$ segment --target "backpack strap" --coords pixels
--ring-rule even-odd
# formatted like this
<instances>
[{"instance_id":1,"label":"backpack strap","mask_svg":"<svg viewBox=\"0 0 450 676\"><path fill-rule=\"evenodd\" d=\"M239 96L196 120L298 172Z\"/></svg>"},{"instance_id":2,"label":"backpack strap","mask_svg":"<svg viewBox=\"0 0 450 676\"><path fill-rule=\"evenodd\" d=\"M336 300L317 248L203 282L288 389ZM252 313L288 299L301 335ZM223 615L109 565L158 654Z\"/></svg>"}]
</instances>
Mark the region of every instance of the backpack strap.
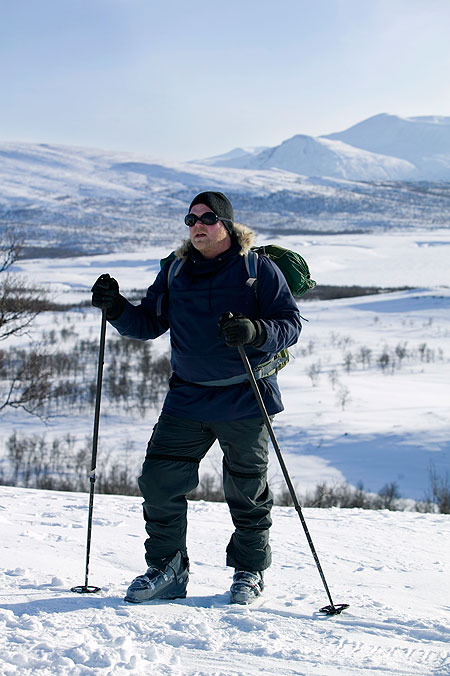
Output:
<instances>
[{"instance_id":1,"label":"backpack strap","mask_svg":"<svg viewBox=\"0 0 450 676\"><path fill-rule=\"evenodd\" d=\"M170 265L168 272L167 281L167 286L169 290L171 284L173 280L179 273L187 258L183 257L184 258L175 258Z\"/></svg>"},{"instance_id":2,"label":"backpack strap","mask_svg":"<svg viewBox=\"0 0 450 676\"><path fill-rule=\"evenodd\" d=\"M255 251L249 250L244 257L245 263L249 277L247 281L246 280L246 285L253 287L256 294L257 282L257 269L258 255Z\"/></svg>"},{"instance_id":3,"label":"backpack strap","mask_svg":"<svg viewBox=\"0 0 450 676\"><path fill-rule=\"evenodd\" d=\"M275 374L287 364L289 360L287 349L277 354L274 358L252 369L255 380L258 380ZM224 379L209 381L192 381L194 384L206 386L227 386L241 383L247 381L248 377L247 373L246 373Z\"/></svg>"},{"instance_id":4,"label":"backpack strap","mask_svg":"<svg viewBox=\"0 0 450 676\"><path fill-rule=\"evenodd\" d=\"M183 257L184 258L176 258L170 262L169 268L167 276L167 289L168 291L173 280L179 273L187 258ZM156 310L157 317L160 317L162 313L162 306L165 294L160 294L157 299Z\"/></svg>"},{"instance_id":5,"label":"backpack strap","mask_svg":"<svg viewBox=\"0 0 450 676\"><path fill-rule=\"evenodd\" d=\"M279 370L285 366L289 359L287 350L280 352L272 359L259 365L253 369L254 376L256 380L276 374ZM249 277L245 284L254 289L255 293L257 288L257 273L258 255L255 251L249 250L244 259ZM206 386L227 386L241 383L246 381L248 378L247 372L239 375L224 379L208 381L191 381L195 384ZM167 285L168 291L173 280L179 273L187 258L175 258L170 264L167 277ZM161 313L162 303L164 294L160 294L157 303L157 311L158 317Z\"/></svg>"},{"instance_id":6,"label":"backpack strap","mask_svg":"<svg viewBox=\"0 0 450 676\"><path fill-rule=\"evenodd\" d=\"M255 380L268 377L275 374L286 365L289 360L288 350L286 349L276 354L273 358L268 361L263 363L252 369ZM254 289L256 295L257 285L257 275L258 253L250 249L244 257L245 263L249 277L245 284ZM248 377L247 372L239 375L224 379L205 381L192 381L196 384L206 386L217 386L222 387L241 383L247 381Z\"/></svg>"}]
</instances>

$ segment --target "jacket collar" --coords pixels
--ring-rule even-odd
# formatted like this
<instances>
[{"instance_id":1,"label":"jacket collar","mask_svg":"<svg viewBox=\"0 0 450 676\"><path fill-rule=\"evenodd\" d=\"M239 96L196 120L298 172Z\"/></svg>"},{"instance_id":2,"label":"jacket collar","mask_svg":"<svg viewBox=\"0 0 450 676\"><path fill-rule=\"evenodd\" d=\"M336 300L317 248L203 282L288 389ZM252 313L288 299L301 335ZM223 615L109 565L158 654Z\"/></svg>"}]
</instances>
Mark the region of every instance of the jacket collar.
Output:
<instances>
[{"instance_id":1,"label":"jacket collar","mask_svg":"<svg viewBox=\"0 0 450 676\"><path fill-rule=\"evenodd\" d=\"M240 247L239 255L243 256L247 254L254 241L255 235L251 229L244 225L235 223L233 229L236 236L231 238L236 240ZM190 240L186 238L175 252L176 258L183 258L187 256L193 248Z\"/></svg>"}]
</instances>

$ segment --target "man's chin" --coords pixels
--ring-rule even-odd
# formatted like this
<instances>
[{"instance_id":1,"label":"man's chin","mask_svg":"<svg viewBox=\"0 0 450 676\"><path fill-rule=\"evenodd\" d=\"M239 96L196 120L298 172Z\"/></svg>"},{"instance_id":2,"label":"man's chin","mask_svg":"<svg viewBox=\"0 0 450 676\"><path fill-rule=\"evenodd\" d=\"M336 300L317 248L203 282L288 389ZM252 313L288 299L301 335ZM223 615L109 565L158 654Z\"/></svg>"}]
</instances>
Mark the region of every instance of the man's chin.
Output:
<instances>
[{"instance_id":1,"label":"man's chin","mask_svg":"<svg viewBox=\"0 0 450 676\"><path fill-rule=\"evenodd\" d=\"M200 238L195 238L192 241L193 246L197 249L201 251L210 248L211 244L210 243L206 237L198 237Z\"/></svg>"}]
</instances>

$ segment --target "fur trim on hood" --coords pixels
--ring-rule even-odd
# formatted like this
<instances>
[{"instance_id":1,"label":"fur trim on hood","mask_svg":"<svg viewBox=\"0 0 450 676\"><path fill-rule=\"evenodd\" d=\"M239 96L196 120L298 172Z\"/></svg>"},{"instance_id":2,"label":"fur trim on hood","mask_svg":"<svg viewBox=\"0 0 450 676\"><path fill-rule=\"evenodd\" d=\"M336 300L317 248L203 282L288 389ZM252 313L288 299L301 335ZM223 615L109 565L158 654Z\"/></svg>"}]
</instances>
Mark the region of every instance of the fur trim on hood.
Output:
<instances>
[{"instance_id":1,"label":"fur trim on hood","mask_svg":"<svg viewBox=\"0 0 450 676\"><path fill-rule=\"evenodd\" d=\"M233 226L233 232L237 238L237 240L241 247L240 255L244 255L247 254L253 244L255 236L252 230L245 225L234 223ZM182 258L186 256L189 250L192 245L190 239L187 239L182 242L181 246L175 251L176 258Z\"/></svg>"}]
</instances>

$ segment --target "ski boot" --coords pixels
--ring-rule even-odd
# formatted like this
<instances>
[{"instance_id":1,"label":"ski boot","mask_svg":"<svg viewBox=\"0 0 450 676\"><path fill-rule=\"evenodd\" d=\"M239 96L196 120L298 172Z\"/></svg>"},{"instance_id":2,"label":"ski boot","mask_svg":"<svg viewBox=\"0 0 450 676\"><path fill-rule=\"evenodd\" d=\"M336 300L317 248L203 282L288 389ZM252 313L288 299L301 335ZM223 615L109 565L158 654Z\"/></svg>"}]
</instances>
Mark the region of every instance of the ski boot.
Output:
<instances>
[{"instance_id":1,"label":"ski boot","mask_svg":"<svg viewBox=\"0 0 450 676\"><path fill-rule=\"evenodd\" d=\"M187 559L182 556L181 552L177 552L173 558L168 562L164 568L157 567L152 565L147 569L146 573L135 578L129 586L124 600L131 603L139 603L155 599L173 599L186 597L186 589L189 576L189 565Z\"/></svg>"},{"instance_id":2,"label":"ski boot","mask_svg":"<svg viewBox=\"0 0 450 676\"><path fill-rule=\"evenodd\" d=\"M255 572L239 570L236 570L233 577L233 582L230 589L230 603L248 605L261 595L264 587L263 576L262 572Z\"/></svg>"}]
</instances>

